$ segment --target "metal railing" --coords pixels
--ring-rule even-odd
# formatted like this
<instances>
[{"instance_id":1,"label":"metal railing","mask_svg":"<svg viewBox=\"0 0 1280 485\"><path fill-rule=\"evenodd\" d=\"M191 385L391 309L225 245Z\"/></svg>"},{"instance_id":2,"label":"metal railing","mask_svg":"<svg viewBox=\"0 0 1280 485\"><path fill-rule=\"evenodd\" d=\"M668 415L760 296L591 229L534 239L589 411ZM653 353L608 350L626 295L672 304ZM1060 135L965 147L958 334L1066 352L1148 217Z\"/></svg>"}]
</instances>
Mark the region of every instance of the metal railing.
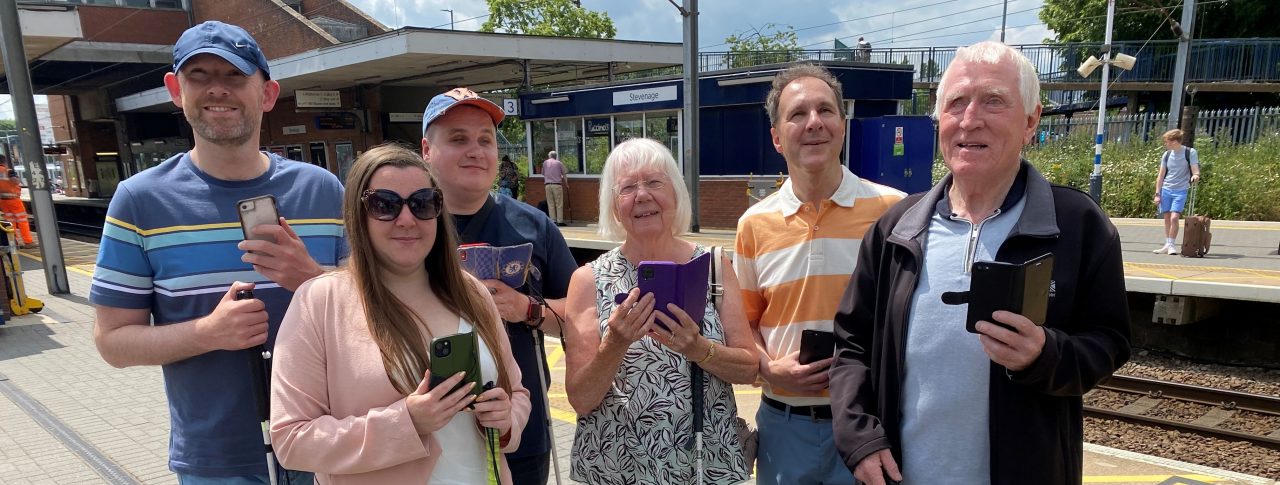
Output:
<instances>
[{"instance_id":1,"label":"metal railing","mask_svg":"<svg viewBox=\"0 0 1280 485\"><path fill-rule=\"evenodd\" d=\"M916 68L915 77L916 82L937 82L955 55L957 47L926 47L922 48L878 48L866 53L853 49L834 49L734 52L700 52L700 68L702 72L795 61L861 61L912 65ZM1280 82L1280 38L1247 39L1198 39L1192 41L1187 78L1187 82ZM1025 55L1038 70L1042 82L1097 82L1096 76L1091 80L1080 77L1075 70L1086 57L1098 54L1101 43L1067 43L1022 45L1013 46ZM1114 78L1117 82L1172 82L1178 41L1163 40L1148 42L1114 42L1112 51L1127 54L1137 58L1134 68Z\"/></svg>"},{"instance_id":2,"label":"metal railing","mask_svg":"<svg viewBox=\"0 0 1280 485\"><path fill-rule=\"evenodd\" d=\"M1280 134L1280 107L1254 107L1250 108L1199 111L1197 116L1195 130L1197 142L1202 143L1208 140L1215 144L1241 144L1254 143L1260 136ZM1127 143L1137 141L1147 141L1159 136L1165 129L1169 113L1146 113L1109 115L1105 119L1105 135L1109 143ZM1097 113L1081 113L1068 118L1058 117L1042 118L1039 131L1044 139L1076 135L1093 137L1096 129Z\"/></svg>"}]
</instances>

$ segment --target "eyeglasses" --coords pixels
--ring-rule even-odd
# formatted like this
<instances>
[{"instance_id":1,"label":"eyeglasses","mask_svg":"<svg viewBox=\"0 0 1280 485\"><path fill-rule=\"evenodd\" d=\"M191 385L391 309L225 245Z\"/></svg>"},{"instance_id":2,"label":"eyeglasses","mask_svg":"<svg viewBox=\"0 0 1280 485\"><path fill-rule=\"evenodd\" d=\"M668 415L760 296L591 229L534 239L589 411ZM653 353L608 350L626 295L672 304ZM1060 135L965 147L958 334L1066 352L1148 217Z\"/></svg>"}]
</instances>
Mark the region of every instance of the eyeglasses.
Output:
<instances>
[{"instance_id":1,"label":"eyeglasses","mask_svg":"<svg viewBox=\"0 0 1280 485\"><path fill-rule=\"evenodd\" d=\"M654 192L662 189L666 186L666 181L659 179L651 179L637 182L624 186L618 186L613 189L618 196L625 198L634 197L638 191L642 186L648 192Z\"/></svg>"},{"instance_id":2,"label":"eyeglasses","mask_svg":"<svg viewBox=\"0 0 1280 485\"><path fill-rule=\"evenodd\" d=\"M420 220L430 220L439 216L442 208L443 200L442 194L437 188L424 188L414 192L407 197L402 197L393 191L384 189L371 189L363 192L361 198L370 216L381 221L392 221L398 217L407 202L413 216Z\"/></svg>"}]
</instances>

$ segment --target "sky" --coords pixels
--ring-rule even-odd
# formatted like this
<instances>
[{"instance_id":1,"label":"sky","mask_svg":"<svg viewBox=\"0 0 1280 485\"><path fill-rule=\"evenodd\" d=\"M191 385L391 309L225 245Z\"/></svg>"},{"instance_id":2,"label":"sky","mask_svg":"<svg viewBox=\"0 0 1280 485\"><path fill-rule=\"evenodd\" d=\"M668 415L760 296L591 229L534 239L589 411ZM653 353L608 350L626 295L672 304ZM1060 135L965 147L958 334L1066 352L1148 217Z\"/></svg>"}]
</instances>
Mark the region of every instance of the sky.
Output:
<instances>
[{"instance_id":1,"label":"sky","mask_svg":"<svg viewBox=\"0 0 1280 485\"><path fill-rule=\"evenodd\" d=\"M723 41L728 35L779 30L796 30L800 45L811 49L832 48L832 38L840 38L846 44L852 44L862 35L876 48L891 47L897 48L965 45L988 39L999 40L1003 0L853 0L847 1L813 0L704 0L699 3L699 47L702 52L728 50ZM405 26L450 28L450 13L443 10L453 10L454 28L461 30L478 30L488 12L487 3L480 0L347 0L391 28ZM682 20L678 10L667 0L581 0L584 8L608 13L618 31L616 39L649 41L682 42ZM1043 0L1008 0L1006 42L1012 44L1038 43L1053 35L1039 20L1038 15Z\"/></svg>"},{"instance_id":2,"label":"sky","mask_svg":"<svg viewBox=\"0 0 1280 485\"><path fill-rule=\"evenodd\" d=\"M800 46L810 49L830 49L836 37L851 46L863 35L876 48L897 48L959 46L999 37L1004 0L760 0L702 0L699 4L699 48L703 53L729 50L723 41L730 35L749 35L757 31L767 35L777 31L796 30ZM488 14L487 2L480 0L347 0L392 29L404 26L450 28L450 9L457 30L478 30ZM677 9L667 0L581 0L585 9L608 12L617 30L617 39L646 41L681 42L683 38L682 19ZM1043 0L1008 0L1006 42L1010 44L1035 44L1054 34L1039 21L1038 14ZM12 105L7 95L0 95L0 119L12 119Z\"/></svg>"}]
</instances>

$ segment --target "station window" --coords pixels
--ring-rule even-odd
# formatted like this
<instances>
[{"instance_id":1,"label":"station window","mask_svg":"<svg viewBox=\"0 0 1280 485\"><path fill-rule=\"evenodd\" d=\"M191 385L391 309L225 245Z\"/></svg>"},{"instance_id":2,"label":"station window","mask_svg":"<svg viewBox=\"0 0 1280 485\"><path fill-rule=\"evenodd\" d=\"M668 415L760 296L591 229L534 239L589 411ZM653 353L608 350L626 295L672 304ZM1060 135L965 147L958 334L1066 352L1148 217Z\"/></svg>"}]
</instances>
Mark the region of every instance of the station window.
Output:
<instances>
[{"instance_id":1,"label":"station window","mask_svg":"<svg viewBox=\"0 0 1280 485\"><path fill-rule=\"evenodd\" d=\"M635 113L618 115L614 117L615 121L614 132L615 146L620 143L633 138L639 138L644 136L644 113Z\"/></svg>"},{"instance_id":2,"label":"station window","mask_svg":"<svg viewBox=\"0 0 1280 485\"><path fill-rule=\"evenodd\" d=\"M548 152L552 151L556 149L555 144L555 120L545 120L530 122L531 128L533 170L531 173L542 173L541 165L542 161L546 159Z\"/></svg>"},{"instance_id":3,"label":"station window","mask_svg":"<svg viewBox=\"0 0 1280 485\"><path fill-rule=\"evenodd\" d=\"M587 136L585 142L586 164L586 173L596 175L602 173L603 166L611 149L610 140L612 129L612 119L606 116L597 118L585 118Z\"/></svg>"},{"instance_id":4,"label":"station window","mask_svg":"<svg viewBox=\"0 0 1280 485\"><path fill-rule=\"evenodd\" d=\"M578 118L556 119L557 141L557 149L559 158L565 166L566 171L570 173L582 173L582 119Z\"/></svg>"},{"instance_id":5,"label":"station window","mask_svg":"<svg viewBox=\"0 0 1280 485\"><path fill-rule=\"evenodd\" d=\"M680 145L678 121L678 112L664 112L660 113L647 113L645 119L645 136L658 141L671 150L673 158L680 160L679 149Z\"/></svg>"}]
</instances>

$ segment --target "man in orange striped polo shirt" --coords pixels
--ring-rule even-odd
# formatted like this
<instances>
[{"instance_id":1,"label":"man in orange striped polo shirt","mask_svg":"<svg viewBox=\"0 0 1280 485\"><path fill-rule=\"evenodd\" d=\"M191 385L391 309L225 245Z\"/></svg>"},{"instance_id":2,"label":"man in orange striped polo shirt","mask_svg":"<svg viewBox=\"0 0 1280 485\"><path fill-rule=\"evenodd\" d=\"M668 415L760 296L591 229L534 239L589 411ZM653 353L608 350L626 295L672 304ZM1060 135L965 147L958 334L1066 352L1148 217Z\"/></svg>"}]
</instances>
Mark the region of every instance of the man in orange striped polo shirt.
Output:
<instances>
[{"instance_id":1,"label":"man in orange striped polo shirt","mask_svg":"<svg viewBox=\"0 0 1280 485\"><path fill-rule=\"evenodd\" d=\"M823 67L799 64L776 75L766 101L773 144L786 161L790 177L777 192L752 207L739 219L734 266L741 284L747 315L756 336L764 391L757 417L759 431L758 484L853 484L853 477L838 456L833 439L828 379L832 348L815 361L801 364L798 356L803 331L833 332L833 317L852 273L863 234L881 214L905 195L900 191L859 179L842 164L839 157L845 139L846 123L841 83Z\"/></svg>"}]
</instances>

